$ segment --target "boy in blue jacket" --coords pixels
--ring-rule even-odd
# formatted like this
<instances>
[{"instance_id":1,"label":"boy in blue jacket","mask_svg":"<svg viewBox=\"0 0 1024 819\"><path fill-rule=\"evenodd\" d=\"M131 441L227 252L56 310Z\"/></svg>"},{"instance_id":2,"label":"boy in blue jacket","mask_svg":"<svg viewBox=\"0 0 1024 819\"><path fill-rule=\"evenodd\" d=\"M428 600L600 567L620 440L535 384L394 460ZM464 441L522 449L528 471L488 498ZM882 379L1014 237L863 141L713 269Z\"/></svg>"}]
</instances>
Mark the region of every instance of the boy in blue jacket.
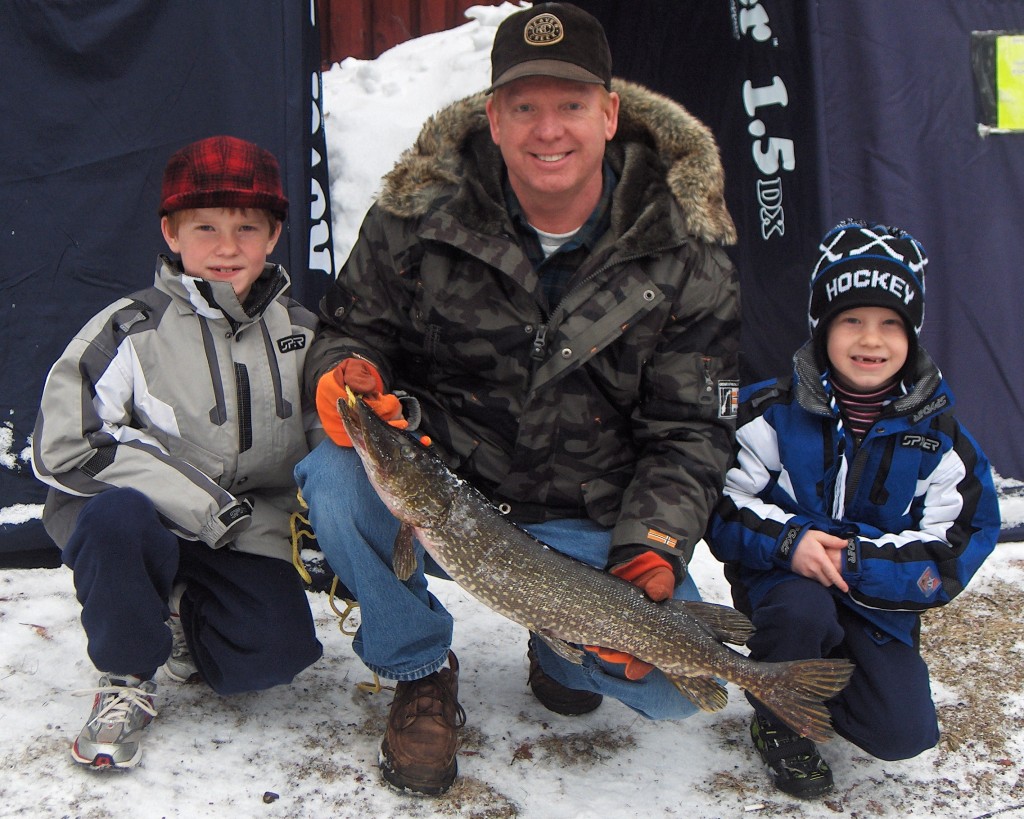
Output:
<instances>
[{"instance_id":1,"label":"boy in blue jacket","mask_svg":"<svg viewBox=\"0 0 1024 819\"><path fill-rule=\"evenodd\" d=\"M918 342L924 314L926 256L920 244L901 229L848 220L826 234L810 281L810 340L795 354L793 375L749 386L742 391L736 457L707 537L712 553L725 564L736 607L749 614L757 631L749 642L750 656L760 662L843 656L857 665L848 687L828 703L837 733L875 757L891 760L910 758L937 744L939 732L927 666L919 652L921 611L945 604L959 594L994 547L1001 522L988 458L952 413L953 396L936 366ZM812 742L778 723L764 707L748 696L756 711L750 733L779 790L798 797L818 797L834 787L832 773Z\"/></svg>"}]
</instances>

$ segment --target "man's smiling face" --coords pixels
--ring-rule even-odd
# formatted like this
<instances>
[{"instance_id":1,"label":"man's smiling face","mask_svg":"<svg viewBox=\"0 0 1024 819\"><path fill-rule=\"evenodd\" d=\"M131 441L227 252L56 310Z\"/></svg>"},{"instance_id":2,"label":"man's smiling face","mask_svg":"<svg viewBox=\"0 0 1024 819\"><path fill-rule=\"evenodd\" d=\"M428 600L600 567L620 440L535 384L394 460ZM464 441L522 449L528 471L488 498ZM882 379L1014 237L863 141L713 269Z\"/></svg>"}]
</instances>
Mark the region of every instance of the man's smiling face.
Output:
<instances>
[{"instance_id":1,"label":"man's smiling face","mask_svg":"<svg viewBox=\"0 0 1024 819\"><path fill-rule=\"evenodd\" d=\"M599 85L545 77L523 77L497 89L486 104L492 138L499 148L507 166L510 182L526 213L572 203L584 211L584 218L599 200L602 188L602 166L606 144L617 130L619 96Z\"/></svg>"}]
</instances>

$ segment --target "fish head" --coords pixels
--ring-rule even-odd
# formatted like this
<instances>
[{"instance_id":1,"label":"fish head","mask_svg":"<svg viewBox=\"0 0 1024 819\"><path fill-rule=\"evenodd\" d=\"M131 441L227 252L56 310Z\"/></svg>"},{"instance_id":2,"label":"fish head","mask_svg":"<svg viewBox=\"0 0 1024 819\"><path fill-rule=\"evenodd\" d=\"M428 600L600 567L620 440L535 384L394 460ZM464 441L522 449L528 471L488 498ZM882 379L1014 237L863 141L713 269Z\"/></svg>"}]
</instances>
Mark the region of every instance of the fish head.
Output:
<instances>
[{"instance_id":1,"label":"fish head","mask_svg":"<svg viewBox=\"0 0 1024 819\"><path fill-rule=\"evenodd\" d=\"M363 399L351 393L347 401L344 397L338 401L338 410L347 433L372 485L393 515L402 522L418 528L431 528L444 518L459 480L431 450L403 431L391 426L377 415Z\"/></svg>"}]
</instances>

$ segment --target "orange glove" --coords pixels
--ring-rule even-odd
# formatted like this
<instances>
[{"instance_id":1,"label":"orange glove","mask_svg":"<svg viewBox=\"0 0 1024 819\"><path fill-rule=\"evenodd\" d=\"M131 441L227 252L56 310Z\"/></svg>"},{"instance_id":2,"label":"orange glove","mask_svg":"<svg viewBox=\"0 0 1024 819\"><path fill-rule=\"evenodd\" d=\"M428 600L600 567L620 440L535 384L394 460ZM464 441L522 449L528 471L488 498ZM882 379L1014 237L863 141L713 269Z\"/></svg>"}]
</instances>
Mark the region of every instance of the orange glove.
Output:
<instances>
[{"instance_id":1,"label":"orange glove","mask_svg":"<svg viewBox=\"0 0 1024 819\"><path fill-rule=\"evenodd\" d=\"M588 650L593 652L601 659L613 664L625 664L625 675L627 679L635 681L641 679L653 670L654 666L627 653L596 646L583 646Z\"/></svg>"},{"instance_id":2,"label":"orange glove","mask_svg":"<svg viewBox=\"0 0 1024 819\"><path fill-rule=\"evenodd\" d=\"M661 602L671 597L676 586L676 577L671 565L663 556L653 550L649 550L638 555L627 561L612 568L611 573L641 588L650 599L656 602Z\"/></svg>"},{"instance_id":3,"label":"orange glove","mask_svg":"<svg viewBox=\"0 0 1024 819\"><path fill-rule=\"evenodd\" d=\"M331 372L343 396L347 385L357 394L381 394L384 390L384 385L381 377L376 367L367 361L359 358L350 357L341 361Z\"/></svg>"},{"instance_id":4,"label":"orange glove","mask_svg":"<svg viewBox=\"0 0 1024 819\"><path fill-rule=\"evenodd\" d=\"M612 568L610 572L642 589L649 598L657 603L670 598L675 588L675 574L669 562L657 552L648 550ZM585 646L607 662L625 665L625 677L630 680L639 680L652 670L654 666L627 653L594 646Z\"/></svg>"},{"instance_id":5,"label":"orange glove","mask_svg":"<svg viewBox=\"0 0 1024 819\"><path fill-rule=\"evenodd\" d=\"M408 428L408 423L402 416L401 402L394 394L383 394L383 382L376 368L368 362L355 358L347 358L322 376L317 384L316 401L318 413L328 436L339 446L352 447L351 442L337 409L338 400L346 398L346 386L361 396L376 414L398 429Z\"/></svg>"}]
</instances>

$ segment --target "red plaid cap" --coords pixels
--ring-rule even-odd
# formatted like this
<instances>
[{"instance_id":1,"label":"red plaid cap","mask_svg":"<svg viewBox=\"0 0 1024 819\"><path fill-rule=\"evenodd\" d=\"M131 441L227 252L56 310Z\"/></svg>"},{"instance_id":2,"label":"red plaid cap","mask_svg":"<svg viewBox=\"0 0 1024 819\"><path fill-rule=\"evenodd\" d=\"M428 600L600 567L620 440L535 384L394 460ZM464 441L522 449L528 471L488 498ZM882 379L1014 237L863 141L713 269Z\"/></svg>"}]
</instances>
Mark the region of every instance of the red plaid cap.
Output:
<instances>
[{"instance_id":1,"label":"red plaid cap","mask_svg":"<svg viewBox=\"0 0 1024 819\"><path fill-rule=\"evenodd\" d=\"M250 142L229 136L214 136L188 145L171 156L164 170L161 198L160 216L183 209L210 207L262 208L283 222L287 217L288 201L283 195L278 161L271 153Z\"/></svg>"}]
</instances>

